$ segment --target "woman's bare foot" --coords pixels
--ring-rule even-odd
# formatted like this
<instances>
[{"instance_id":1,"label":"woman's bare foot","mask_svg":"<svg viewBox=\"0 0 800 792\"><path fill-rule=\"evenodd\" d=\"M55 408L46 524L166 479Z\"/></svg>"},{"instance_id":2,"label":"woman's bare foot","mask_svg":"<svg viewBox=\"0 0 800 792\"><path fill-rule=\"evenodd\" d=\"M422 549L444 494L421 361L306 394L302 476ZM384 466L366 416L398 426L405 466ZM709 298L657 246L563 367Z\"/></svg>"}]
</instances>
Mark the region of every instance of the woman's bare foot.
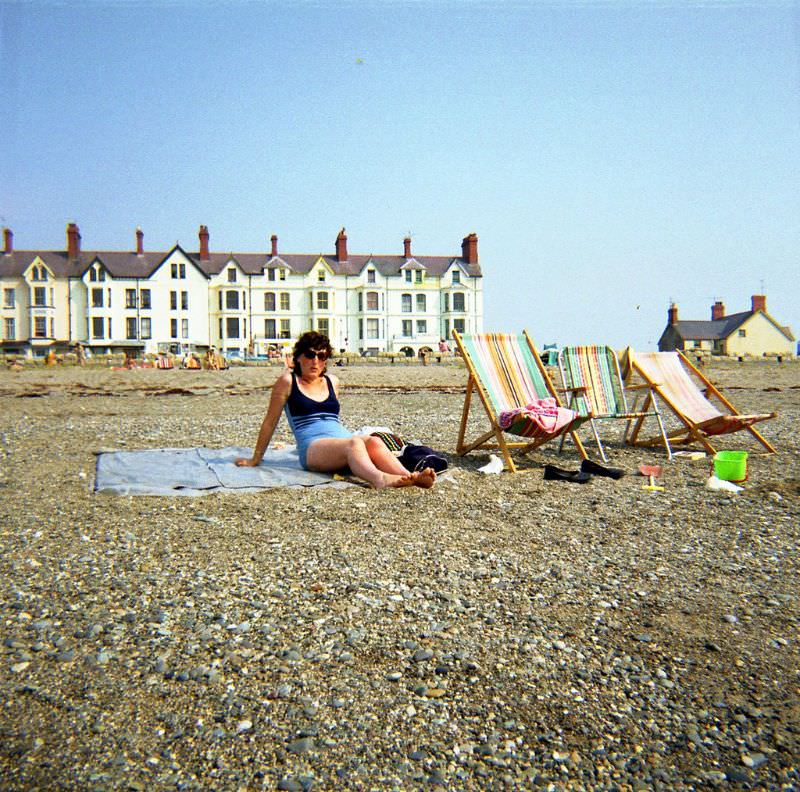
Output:
<instances>
[{"instance_id":1,"label":"woman's bare foot","mask_svg":"<svg viewBox=\"0 0 800 792\"><path fill-rule=\"evenodd\" d=\"M416 486L427 489L433 487L436 479L436 472L431 468L427 468L422 471L416 472L412 472L404 476L397 476L387 485L394 488L400 488L410 486Z\"/></svg>"}]
</instances>

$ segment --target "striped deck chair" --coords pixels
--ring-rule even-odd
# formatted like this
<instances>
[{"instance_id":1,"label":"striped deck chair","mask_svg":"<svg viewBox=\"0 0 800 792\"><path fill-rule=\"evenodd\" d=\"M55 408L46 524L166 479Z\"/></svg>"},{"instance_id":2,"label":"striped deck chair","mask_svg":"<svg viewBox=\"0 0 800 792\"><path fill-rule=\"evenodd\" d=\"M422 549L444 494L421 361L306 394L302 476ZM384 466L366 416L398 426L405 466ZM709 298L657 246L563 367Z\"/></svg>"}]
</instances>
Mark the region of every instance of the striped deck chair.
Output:
<instances>
[{"instance_id":1,"label":"striped deck chair","mask_svg":"<svg viewBox=\"0 0 800 792\"><path fill-rule=\"evenodd\" d=\"M566 346L559 352L558 363L564 388L568 396L568 406L588 418L603 461L608 461L598 430L597 421L612 419L627 421L623 438L627 438L632 419L656 418L660 435L670 461L672 453L657 402L650 400L649 409L640 411L629 410L623 381L616 353L611 347L599 345Z\"/></svg>"},{"instance_id":2,"label":"striped deck chair","mask_svg":"<svg viewBox=\"0 0 800 792\"><path fill-rule=\"evenodd\" d=\"M562 434L569 432L582 458L588 457L574 429L585 419L578 417L554 433L543 432L539 424L524 415L505 428L500 425L500 413L518 409L544 398L553 398L561 405L557 394L527 333L519 335L503 334L482 334L462 335L454 330L453 337L466 364L469 375L456 450L462 456L476 449L499 449L509 470L513 473L519 472L510 454L510 449L519 449L525 453ZM471 443L464 442L473 389L477 391L492 427ZM505 434L526 438L521 441L508 441Z\"/></svg>"},{"instance_id":3,"label":"striped deck chair","mask_svg":"<svg viewBox=\"0 0 800 792\"><path fill-rule=\"evenodd\" d=\"M640 377L647 389L644 407L654 402L656 396L669 407L683 426L668 433L671 443L685 444L697 441L712 455L716 450L709 441L709 437L745 430L749 433L770 453L775 453L775 448L753 427L755 423L776 417L777 413L741 415L713 384L679 351L637 353L629 349L628 356L629 369L626 381L630 382L635 376ZM634 445L644 446L653 445L653 438L639 438L642 420L637 420L628 442ZM724 413L710 400L714 399L724 407Z\"/></svg>"}]
</instances>

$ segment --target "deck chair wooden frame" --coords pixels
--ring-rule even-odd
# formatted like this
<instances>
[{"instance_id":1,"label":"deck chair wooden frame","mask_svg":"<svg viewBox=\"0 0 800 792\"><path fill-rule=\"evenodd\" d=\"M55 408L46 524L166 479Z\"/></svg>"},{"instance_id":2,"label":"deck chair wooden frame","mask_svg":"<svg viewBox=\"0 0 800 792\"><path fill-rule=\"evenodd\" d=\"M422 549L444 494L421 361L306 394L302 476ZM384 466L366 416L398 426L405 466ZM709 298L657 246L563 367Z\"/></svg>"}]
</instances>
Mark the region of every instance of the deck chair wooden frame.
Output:
<instances>
[{"instance_id":1,"label":"deck chair wooden frame","mask_svg":"<svg viewBox=\"0 0 800 792\"><path fill-rule=\"evenodd\" d=\"M568 406L582 415L588 416L591 428L601 456L605 463L608 459L597 427L598 421L611 420L625 420L623 441L627 440L632 420L655 418L668 459L672 460L672 452L663 421L657 402L652 399L648 409L636 410L629 409L618 359L614 349L606 345L574 345L562 348L558 355L558 364L564 391L568 396ZM562 436L561 447L565 443Z\"/></svg>"},{"instance_id":2,"label":"deck chair wooden frame","mask_svg":"<svg viewBox=\"0 0 800 792\"><path fill-rule=\"evenodd\" d=\"M637 353L629 349L627 354L629 366L625 382L631 382L635 376L641 379L644 396L643 410L655 403L656 397L671 410L683 426L669 432L668 437L672 444L700 443L711 455L717 452L710 441L710 437L745 430L769 453L775 453L776 449L752 426L756 423L776 417L776 412L761 414L741 415L734 406L706 376L698 369L678 350L671 352L645 353L637 359ZM688 380L684 385L693 387L708 404L710 409L716 412L717 416L701 421L694 421L684 410L672 390L646 370L644 361L648 355L675 356ZM640 438L642 423L640 418L634 423L628 442L632 445L645 447L654 445L654 438ZM728 414L719 410L713 399L721 405Z\"/></svg>"},{"instance_id":3,"label":"deck chair wooden frame","mask_svg":"<svg viewBox=\"0 0 800 792\"><path fill-rule=\"evenodd\" d=\"M481 377L466 345L468 339L490 340L492 336L503 336L516 339L523 354L526 348L533 360L527 363L535 367L535 373L529 369L527 373L534 384L540 380L542 392L537 394L538 398L553 397L558 405L563 406L558 394L543 365L534 345L526 331L520 336L510 336L503 334L487 334L463 335L453 330L453 337L468 371L468 380L456 448L456 452L461 456L478 449L495 449L501 452L506 466L511 473L528 472L519 470L511 456L511 450L517 450L524 454L563 434L569 433L582 458L587 458L586 451L573 428L574 422L556 433L522 441L506 440L507 432L499 426L499 411L495 406L489 392L489 386ZM472 391L476 391L492 428L468 443L465 438L472 399ZM525 404L502 405L510 409L527 406ZM508 376L502 373L498 376Z\"/></svg>"}]
</instances>

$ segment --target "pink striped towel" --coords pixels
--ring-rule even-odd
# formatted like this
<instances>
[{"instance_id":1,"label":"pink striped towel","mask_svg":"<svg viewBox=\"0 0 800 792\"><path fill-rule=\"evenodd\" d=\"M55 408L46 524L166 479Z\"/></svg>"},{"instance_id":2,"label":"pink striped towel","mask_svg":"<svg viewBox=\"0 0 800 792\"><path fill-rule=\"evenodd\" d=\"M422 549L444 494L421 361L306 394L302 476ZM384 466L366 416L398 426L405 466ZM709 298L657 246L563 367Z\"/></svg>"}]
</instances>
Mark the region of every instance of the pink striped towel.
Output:
<instances>
[{"instance_id":1,"label":"pink striped towel","mask_svg":"<svg viewBox=\"0 0 800 792\"><path fill-rule=\"evenodd\" d=\"M498 422L501 428L506 430L521 419L526 419L538 425L541 430L548 434L556 434L574 421L577 416L577 412L567 408L559 406L553 397L535 400L523 408L518 408L501 412L498 417Z\"/></svg>"}]
</instances>

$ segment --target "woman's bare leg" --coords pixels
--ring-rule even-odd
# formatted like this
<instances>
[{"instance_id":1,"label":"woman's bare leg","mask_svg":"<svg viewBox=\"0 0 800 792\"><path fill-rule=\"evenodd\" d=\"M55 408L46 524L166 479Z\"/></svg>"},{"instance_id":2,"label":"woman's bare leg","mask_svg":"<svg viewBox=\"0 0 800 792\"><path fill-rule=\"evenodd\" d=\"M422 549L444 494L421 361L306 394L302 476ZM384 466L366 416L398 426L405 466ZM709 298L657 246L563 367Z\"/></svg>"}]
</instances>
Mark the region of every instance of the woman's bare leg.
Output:
<instances>
[{"instance_id":1,"label":"woman's bare leg","mask_svg":"<svg viewBox=\"0 0 800 792\"><path fill-rule=\"evenodd\" d=\"M371 436L365 438L365 444L370 458L377 468L384 472L404 476L408 475L408 471L394 454L389 450L385 444L379 437Z\"/></svg>"},{"instance_id":2,"label":"woman's bare leg","mask_svg":"<svg viewBox=\"0 0 800 792\"><path fill-rule=\"evenodd\" d=\"M307 452L307 465L309 469L324 472L332 472L348 466L354 475L365 480L375 488L412 486L411 485L430 488L435 483L435 473L430 469L417 473L410 474L401 466L403 473L393 473L380 470L370 457L364 438L355 436L350 438L338 438L320 439L313 442Z\"/></svg>"}]
</instances>

